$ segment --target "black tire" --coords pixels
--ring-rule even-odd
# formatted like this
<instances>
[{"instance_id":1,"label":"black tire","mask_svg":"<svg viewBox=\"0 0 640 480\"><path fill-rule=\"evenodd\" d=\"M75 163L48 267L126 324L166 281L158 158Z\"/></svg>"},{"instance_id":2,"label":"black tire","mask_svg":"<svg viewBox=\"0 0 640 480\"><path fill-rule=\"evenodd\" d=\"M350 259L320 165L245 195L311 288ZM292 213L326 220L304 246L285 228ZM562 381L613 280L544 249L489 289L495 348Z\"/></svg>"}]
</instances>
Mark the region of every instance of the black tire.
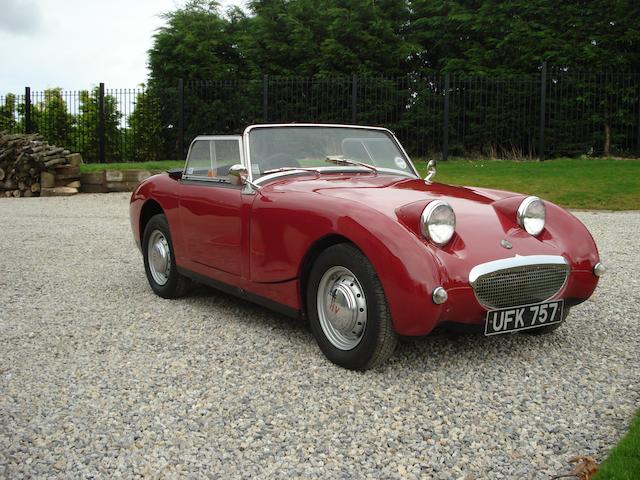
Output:
<instances>
[{"instance_id":1,"label":"black tire","mask_svg":"<svg viewBox=\"0 0 640 480\"><path fill-rule=\"evenodd\" d=\"M563 325L565 320L570 312L570 308L564 306L562 321L557 323L552 324L526 330L524 330L520 333L535 336L545 335L553 332L559 328Z\"/></svg>"},{"instance_id":2,"label":"black tire","mask_svg":"<svg viewBox=\"0 0 640 480\"><path fill-rule=\"evenodd\" d=\"M392 319L383 289L374 269L364 254L352 244L344 243L328 247L314 262L307 284L307 310L310 326L320 348L327 358L337 365L354 370L365 370L373 368L385 362L393 353L397 344L397 335L393 328ZM366 323L359 343L353 349L345 350L338 348L330 341L322 327L318 311L318 290L323 275L334 267L346 267L355 277L364 294L366 305Z\"/></svg>"},{"instance_id":3,"label":"black tire","mask_svg":"<svg viewBox=\"0 0 640 480\"><path fill-rule=\"evenodd\" d=\"M184 296L191 286L191 280L178 273L175 261L175 256L169 226L166 217L162 214L157 214L150 219L145 227L143 236L142 247L145 270L149 284L154 292L160 297L169 299ZM160 284L155 280L151 272L149 262L149 240L154 232L159 232L164 236L167 241L170 254L170 266L166 283Z\"/></svg>"}]
</instances>

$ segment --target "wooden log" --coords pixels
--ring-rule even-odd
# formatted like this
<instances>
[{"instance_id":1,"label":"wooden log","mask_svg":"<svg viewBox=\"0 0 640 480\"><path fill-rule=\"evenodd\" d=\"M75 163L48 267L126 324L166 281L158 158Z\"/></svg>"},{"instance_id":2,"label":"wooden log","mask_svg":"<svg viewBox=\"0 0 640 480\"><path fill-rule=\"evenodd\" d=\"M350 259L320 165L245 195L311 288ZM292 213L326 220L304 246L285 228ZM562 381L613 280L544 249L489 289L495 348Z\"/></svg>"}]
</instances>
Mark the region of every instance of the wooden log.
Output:
<instances>
[{"instance_id":1,"label":"wooden log","mask_svg":"<svg viewBox=\"0 0 640 480\"><path fill-rule=\"evenodd\" d=\"M82 173L81 176L81 181L83 185L104 185L105 181L105 175L104 170L100 172Z\"/></svg>"},{"instance_id":2,"label":"wooden log","mask_svg":"<svg viewBox=\"0 0 640 480\"><path fill-rule=\"evenodd\" d=\"M18 189L13 191L13 195L15 198L19 198L22 194L21 190Z\"/></svg>"},{"instance_id":3,"label":"wooden log","mask_svg":"<svg viewBox=\"0 0 640 480\"><path fill-rule=\"evenodd\" d=\"M17 185L14 179L7 179L2 182L0 182L0 189L7 190L12 190L16 189Z\"/></svg>"},{"instance_id":4,"label":"wooden log","mask_svg":"<svg viewBox=\"0 0 640 480\"><path fill-rule=\"evenodd\" d=\"M5 176L5 170L2 168L0 168L0 181L3 180L4 180Z\"/></svg>"},{"instance_id":5,"label":"wooden log","mask_svg":"<svg viewBox=\"0 0 640 480\"><path fill-rule=\"evenodd\" d=\"M80 166L63 165L55 167L54 172L57 180L71 179L74 180L80 178Z\"/></svg>"},{"instance_id":6,"label":"wooden log","mask_svg":"<svg viewBox=\"0 0 640 480\"><path fill-rule=\"evenodd\" d=\"M78 193L78 188L62 187L57 187L53 188L41 188L40 196L44 197L55 196L67 196L74 195Z\"/></svg>"},{"instance_id":7,"label":"wooden log","mask_svg":"<svg viewBox=\"0 0 640 480\"><path fill-rule=\"evenodd\" d=\"M63 153L65 149L63 148L55 147L50 149L46 152L45 156L48 157L56 155Z\"/></svg>"},{"instance_id":8,"label":"wooden log","mask_svg":"<svg viewBox=\"0 0 640 480\"><path fill-rule=\"evenodd\" d=\"M35 193L39 192L41 188L40 183L35 183L31 185L30 190L34 193Z\"/></svg>"},{"instance_id":9,"label":"wooden log","mask_svg":"<svg viewBox=\"0 0 640 480\"><path fill-rule=\"evenodd\" d=\"M49 168L53 167L57 165L63 164L67 161L65 157L55 157L44 162L45 168Z\"/></svg>"},{"instance_id":10,"label":"wooden log","mask_svg":"<svg viewBox=\"0 0 640 480\"><path fill-rule=\"evenodd\" d=\"M83 164L83 162L81 154L77 153L66 155L67 163L73 166L78 166Z\"/></svg>"},{"instance_id":11,"label":"wooden log","mask_svg":"<svg viewBox=\"0 0 640 480\"><path fill-rule=\"evenodd\" d=\"M82 192L87 193L106 193L109 191L106 186L107 185L101 184L103 185L95 184L87 184L83 183L81 187Z\"/></svg>"},{"instance_id":12,"label":"wooden log","mask_svg":"<svg viewBox=\"0 0 640 480\"><path fill-rule=\"evenodd\" d=\"M137 182L107 182L105 185L109 192L130 192L134 190L138 186L140 182Z\"/></svg>"},{"instance_id":13,"label":"wooden log","mask_svg":"<svg viewBox=\"0 0 640 480\"><path fill-rule=\"evenodd\" d=\"M53 188L55 185L55 175L51 173L46 171L42 171L40 175L40 183L42 188Z\"/></svg>"},{"instance_id":14,"label":"wooden log","mask_svg":"<svg viewBox=\"0 0 640 480\"><path fill-rule=\"evenodd\" d=\"M11 197L13 196L13 192L11 191L5 191L4 193L5 197Z\"/></svg>"},{"instance_id":15,"label":"wooden log","mask_svg":"<svg viewBox=\"0 0 640 480\"><path fill-rule=\"evenodd\" d=\"M22 192L22 194L23 197L28 198L33 196L33 192L29 189L26 190Z\"/></svg>"},{"instance_id":16,"label":"wooden log","mask_svg":"<svg viewBox=\"0 0 640 480\"><path fill-rule=\"evenodd\" d=\"M66 184L65 186L71 188L75 188L79 189L81 186L81 182L78 180L74 181L73 181Z\"/></svg>"},{"instance_id":17,"label":"wooden log","mask_svg":"<svg viewBox=\"0 0 640 480\"><path fill-rule=\"evenodd\" d=\"M122 181L127 182L137 182L139 183L143 181L153 175L160 172L156 171L140 170L125 170L121 172L123 173Z\"/></svg>"}]
</instances>

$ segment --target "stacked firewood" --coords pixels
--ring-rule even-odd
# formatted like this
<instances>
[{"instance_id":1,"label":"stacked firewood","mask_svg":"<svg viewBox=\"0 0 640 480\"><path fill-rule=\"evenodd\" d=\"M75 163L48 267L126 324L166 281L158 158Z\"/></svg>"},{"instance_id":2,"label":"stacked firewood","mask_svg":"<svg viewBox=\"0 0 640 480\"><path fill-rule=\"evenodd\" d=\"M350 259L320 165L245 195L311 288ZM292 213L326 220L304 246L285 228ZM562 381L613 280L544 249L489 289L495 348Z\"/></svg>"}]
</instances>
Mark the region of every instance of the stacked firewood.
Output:
<instances>
[{"instance_id":1,"label":"stacked firewood","mask_svg":"<svg viewBox=\"0 0 640 480\"><path fill-rule=\"evenodd\" d=\"M0 133L0 190L7 197L22 197L60 195L69 195L77 193L80 186L80 165L82 161L80 154L72 153L67 149L50 145L38 134L12 134Z\"/></svg>"}]
</instances>

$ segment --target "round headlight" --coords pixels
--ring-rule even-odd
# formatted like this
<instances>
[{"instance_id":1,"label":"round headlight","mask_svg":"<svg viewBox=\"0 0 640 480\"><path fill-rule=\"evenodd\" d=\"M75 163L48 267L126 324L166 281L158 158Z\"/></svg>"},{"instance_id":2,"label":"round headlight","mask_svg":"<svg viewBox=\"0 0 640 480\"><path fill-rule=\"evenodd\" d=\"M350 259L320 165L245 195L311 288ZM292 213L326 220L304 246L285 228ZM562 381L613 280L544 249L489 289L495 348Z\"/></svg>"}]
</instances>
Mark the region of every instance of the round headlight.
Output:
<instances>
[{"instance_id":1,"label":"round headlight","mask_svg":"<svg viewBox=\"0 0 640 480\"><path fill-rule=\"evenodd\" d=\"M524 199L520 205L517 212L517 221L520 226L531 235L536 236L541 233L545 226L546 210L544 203L537 197L531 196Z\"/></svg>"},{"instance_id":2,"label":"round headlight","mask_svg":"<svg viewBox=\"0 0 640 480\"><path fill-rule=\"evenodd\" d=\"M455 214L451 206L447 203L441 200L437 200L429 203L423 211L420 222L421 230L425 237L437 245L442 246L449 242L453 235L455 230Z\"/></svg>"}]
</instances>

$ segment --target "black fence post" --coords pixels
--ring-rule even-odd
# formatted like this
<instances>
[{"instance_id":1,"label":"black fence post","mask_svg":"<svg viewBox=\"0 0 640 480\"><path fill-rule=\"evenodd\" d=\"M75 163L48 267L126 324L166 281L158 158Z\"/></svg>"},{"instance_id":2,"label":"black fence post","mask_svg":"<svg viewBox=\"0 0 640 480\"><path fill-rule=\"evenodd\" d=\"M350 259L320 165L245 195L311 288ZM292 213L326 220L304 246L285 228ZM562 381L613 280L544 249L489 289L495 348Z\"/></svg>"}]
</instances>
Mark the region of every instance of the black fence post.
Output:
<instances>
[{"instance_id":1,"label":"black fence post","mask_svg":"<svg viewBox=\"0 0 640 480\"><path fill-rule=\"evenodd\" d=\"M638 116L637 135L637 156L640 157L640 86L639 84L637 101L638 107Z\"/></svg>"},{"instance_id":2,"label":"black fence post","mask_svg":"<svg viewBox=\"0 0 640 480\"><path fill-rule=\"evenodd\" d=\"M262 94L263 98L263 119L264 123L268 123L268 84L269 82L268 75L264 75L263 78L263 90Z\"/></svg>"},{"instance_id":3,"label":"black fence post","mask_svg":"<svg viewBox=\"0 0 640 480\"><path fill-rule=\"evenodd\" d=\"M352 112L352 124L356 124L357 122L357 75L354 74L352 77L352 103L351 108Z\"/></svg>"},{"instance_id":4,"label":"black fence post","mask_svg":"<svg viewBox=\"0 0 640 480\"><path fill-rule=\"evenodd\" d=\"M450 74L446 72L444 83L444 98L443 133L443 140L442 161L448 161L448 149L449 117L449 106Z\"/></svg>"},{"instance_id":5,"label":"black fence post","mask_svg":"<svg viewBox=\"0 0 640 480\"><path fill-rule=\"evenodd\" d=\"M541 77L540 104L540 116L539 135L538 156L540 161L544 161L545 157L544 151L545 145L545 137L546 96L547 74L547 64L545 60L542 64Z\"/></svg>"},{"instance_id":6,"label":"black fence post","mask_svg":"<svg viewBox=\"0 0 640 480\"><path fill-rule=\"evenodd\" d=\"M30 87L25 87L25 109L24 113L25 119L25 133L28 134L32 133L32 129L31 106L31 92Z\"/></svg>"},{"instance_id":7,"label":"black fence post","mask_svg":"<svg viewBox=\"0 0 640 480\"><path fill-rule=\"evenodd\" d=\"M99 163L105 163L105 118L104 98L105 94L105 90L104 83L100 82L99 86L98 109L98 153Z\"/></svg>"},{"instance_id":8,"label":"black fence post","mask_svg":"<svg viewBox=\"0 0 640 480\"><path fill-rule=\"evenodd\" d=\"M178 140L178 159L182 159L185 157L184 140L185 135L184 134L184 82L183 78L178 78L178 126L177 130Z\"/></svg>"}]
</instances>

